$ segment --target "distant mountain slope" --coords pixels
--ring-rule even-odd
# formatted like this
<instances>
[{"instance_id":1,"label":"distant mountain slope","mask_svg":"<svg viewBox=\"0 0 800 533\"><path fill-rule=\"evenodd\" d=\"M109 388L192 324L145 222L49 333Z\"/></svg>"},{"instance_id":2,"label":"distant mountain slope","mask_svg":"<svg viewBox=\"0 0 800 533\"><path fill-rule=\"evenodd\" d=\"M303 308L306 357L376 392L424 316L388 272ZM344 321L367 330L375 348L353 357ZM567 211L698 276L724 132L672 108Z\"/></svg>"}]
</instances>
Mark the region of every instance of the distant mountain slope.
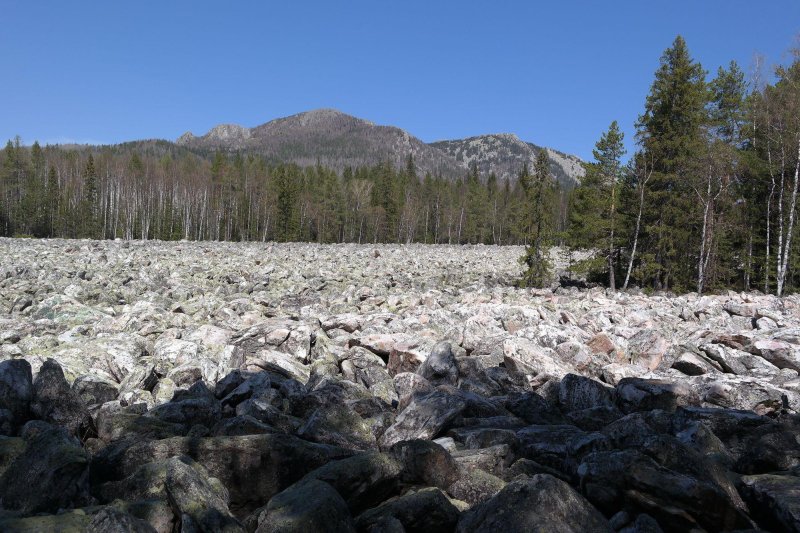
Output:
<instances>
[{"instance_id":1,"label":"distant mountain slope","mask_svg":"<svg viewBox=\"0 0 800 533\"><path fill-rule=\"evenodd\" d=\"M444 141L428 144L397 127L380 125L330 109L320 109L274 120L253 128L230 124L218 125L201 137L187 132L176 141L178 145L194 150L239 150L256 152L276 161L288 161L303 165L312 165L317 162L340 171L349 166L373 165L389 159L397 166L404 165L408 154L412 154L420 175L428 172L450 178L464 177L473 161L477 162L482 173L495 172L499 178L515 178L525 161L532 168L539 147L522 141L512 134L488 135L460 140ZM563 184L573 186L582 177L583 169L578 158L547 148L552 160L551 169L556 179Z\"/></svg>"},{"instance_id":2,"label":"distant mountain slope","mask_svg":"<svg viewBox=\"0 0 800 533\"><path fill-rule=\"evenodd\" d=\"M349 166L373 165L388 158L397 166L404 166L409 153L413 155L419 173L432 172L451 178L463 175L464 169L451 158L399 128L379 125L330 109L321 109L274 120L251 129L233 125L217 126L200 138L187 133L178 139L178 144L194 148L238 150L243 149L252 150L279 161L291 161L301 165L313 165L318 161L324 165L340 171Z\"/></svg>"},{"instance_id":3,"label":"distant mountain slope","mask_svg":"<svg viewBox=\"0 0 800 533\"><path fill-rule=\"evenodd\" d=\"M483 175L493 172L500 178L515 178L526 162L532 172L537 153L544 148L523 141L513 134L489 134L458 140L441 141L430 144L453 157L463 166L469 167L475 162ZM581 160L575 156L569 155L546 147L550 160L550 170L554 177L563 185L572 187L578 183L584 172Z\"/></svg>"}]
</instances>

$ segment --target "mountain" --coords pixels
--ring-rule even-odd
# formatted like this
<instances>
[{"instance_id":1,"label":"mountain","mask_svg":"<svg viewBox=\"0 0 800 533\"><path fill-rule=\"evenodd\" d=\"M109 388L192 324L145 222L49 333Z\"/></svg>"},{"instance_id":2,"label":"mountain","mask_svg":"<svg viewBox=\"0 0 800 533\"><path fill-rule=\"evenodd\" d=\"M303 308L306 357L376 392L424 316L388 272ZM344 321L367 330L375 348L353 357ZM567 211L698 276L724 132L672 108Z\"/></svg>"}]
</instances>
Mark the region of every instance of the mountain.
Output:
<instances>
[{"instance_id":1,"label":"mountain","mask_svg":"<svg viewBox=\"0 0 800 533\"><path fill-rule=\"evenodd\" d=\"M274 120L253 128L248 128L233 124L218 125L200 137L187 132L176 141L178 145L197 151L223 150L232 151L238 150L255 152L277 161L291 161L303 166L319 163L340 171L347 167L373 165L388 159L396 166L403 166L409 153L413 155L418 171L422 174L428 172L450 178L464 177L471 162L476 161L482 173L494 172L500 178L514 178L526 161L532 169L536 153L541 147L522 141L510 134L490 135L460 140L443 141L427 144L400 128L380 125L331 109L319 109ZM551 157L553 174L562 184L575 185L582 175L583 169L578 158L547 148Z\"/></svg>"},{"instance_id":2,"label":"mountain","mask_svg":"<svg viewBox=\"0 0 800 533\"><path fill-rule=\"evenodd\" d=\"M177 143L195 149L251 150L278 161L291 161L303 166L319 163L340 171L349 166L354 167L375 164L388 158L397 166L404 166L409 153L413 155L417 167L422 173L429 172L449 177L463 176L464 169L451 158L399 128L379 125L330 109L320 109L277 119L251 129L233 125L218 125L200 138L188 133L178 138Z\"/></svg>"},{"instance_id":3,"label":"mountain","mask_svg":"<svg viewBox=\"0 0 800 533\"><path fill-rule=\"evenodd\" d=\"M550 159L550 172L563 186L574 187L583 175L584 171L580 158L549 148L545 148L520 140L515 134L489 134L458 140L441 141L430 144L452 157L461 165L468 168L474 163L478 166L480 173L484 175L493 172L500 178L515 177L526 162L532 172L537 153L543 149L547 151Z\"/></svg>"}]
</instances>

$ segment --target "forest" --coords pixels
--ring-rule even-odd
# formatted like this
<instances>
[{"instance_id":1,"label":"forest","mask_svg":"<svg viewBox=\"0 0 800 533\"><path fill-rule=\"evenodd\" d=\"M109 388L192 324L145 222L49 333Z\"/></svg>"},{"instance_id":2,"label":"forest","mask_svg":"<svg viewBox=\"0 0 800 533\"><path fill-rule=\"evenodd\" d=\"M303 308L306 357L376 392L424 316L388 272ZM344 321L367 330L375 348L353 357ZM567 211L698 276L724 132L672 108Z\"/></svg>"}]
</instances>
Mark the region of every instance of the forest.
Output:
<instances>
[{"instance_id":1,"label":"forest","mask_svg":"<svg viewBox=\"0 0 800 533\"><path fill-rule=\"evenodd\" d=\"M515 180L480 174L475 168L457 181L418 172L410 153L401 169L388 162L336 172L319 164L305 168L267 159L256 153L191 150L166 141L141 141L110 146L27 146L18 138L8 141L0 156L0 236L112 239L356 242L527 245L525 285L543 285L548 277L547 251L552 245L596 251L592 259L573 265L575 272L614 288L640 287L646 290L701 293L728 290L756 290L781 295L799 288L797 198L800 167L800 56L766 74L758 64L748 77L734 61L710 77L679 36L663 54L636 126L636 153L626 154L619 125L614 121L598 140L580 186L570 190L560 188L549 174L545 150L533 166L520 168Z\"/></svg>"}]
</instances>

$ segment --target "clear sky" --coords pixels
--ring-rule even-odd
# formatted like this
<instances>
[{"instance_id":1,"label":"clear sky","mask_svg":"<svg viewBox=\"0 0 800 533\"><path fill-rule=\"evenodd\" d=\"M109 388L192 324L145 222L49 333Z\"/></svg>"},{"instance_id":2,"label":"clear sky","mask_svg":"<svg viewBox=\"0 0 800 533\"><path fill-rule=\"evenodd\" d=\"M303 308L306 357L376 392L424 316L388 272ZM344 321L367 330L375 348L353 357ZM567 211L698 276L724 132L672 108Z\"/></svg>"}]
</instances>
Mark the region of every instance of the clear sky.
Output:
<instances>
[{"instance_id":1,"label":"clear sky","mask_svg":"<svg viewBox=\"0 0 800 533\"><path fill-rule=\"evenodd\" d=\"M0 140L20 135L24 142L117 142L145 138L174 139L186 131L202 134L220 122L254 126L272 119L320 107L332 107L377 123L398 126L427 141L509 131L528 141L549 146L588 158L597 139L613 119L618 120L632 149L633 124L640 113L661 54L679 33L685 37L691 53L711 73L734 58L748 72L755 52L763 54L771 65L786 60L800 30L800 0L785 0L467 1L230 1L58 1L0 0Z\"/></svg>"}]
</instances>

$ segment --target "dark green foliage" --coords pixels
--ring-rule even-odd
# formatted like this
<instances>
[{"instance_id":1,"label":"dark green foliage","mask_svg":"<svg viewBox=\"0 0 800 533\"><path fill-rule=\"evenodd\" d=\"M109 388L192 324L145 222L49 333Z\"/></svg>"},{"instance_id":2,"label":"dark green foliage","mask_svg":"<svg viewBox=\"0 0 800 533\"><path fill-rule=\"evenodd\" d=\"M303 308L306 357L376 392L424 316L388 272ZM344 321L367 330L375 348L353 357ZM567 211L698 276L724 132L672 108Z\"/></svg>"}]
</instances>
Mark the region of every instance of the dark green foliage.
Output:
<instances>
[{"instance_id":1,"label":"dark green foliage","mask_svg":"<svg viewBox=\"0 0 800 533\"><path fill-rule=\"evenodd\" d=\"M618 219L619 192L623 176L622 156L624 155L623 136L615 120L598 142L593 150L594 162L585 164L586 172L581 184L573 191L571 208L569 212L569 226L567 232L568 244L574 248L597 251L593 256L574 267L578 272L582 272L593 278L604 278L612 289L616 287L617 259L620 254L623 232Z\"/></svg>"},{"instance_id":2,"label":"dark green foliage","mask_svg":"<svg viewBox=\"0 0 800 533\"><path fill-rule=\"evenodd\" d=\"M545 150L541 150L537 155L534 171L532 177L525 168L518 179L525 193L525 200L523 212L528 230L528 243L524 255L521 259L526 268L520 281L520 285L524 287L545 287L552 279L552 266L549 256L550 250L554 243L554 226L551 208L555 198L555 190L549 171L549 160Z\"/></svg>"}]
</instances>

